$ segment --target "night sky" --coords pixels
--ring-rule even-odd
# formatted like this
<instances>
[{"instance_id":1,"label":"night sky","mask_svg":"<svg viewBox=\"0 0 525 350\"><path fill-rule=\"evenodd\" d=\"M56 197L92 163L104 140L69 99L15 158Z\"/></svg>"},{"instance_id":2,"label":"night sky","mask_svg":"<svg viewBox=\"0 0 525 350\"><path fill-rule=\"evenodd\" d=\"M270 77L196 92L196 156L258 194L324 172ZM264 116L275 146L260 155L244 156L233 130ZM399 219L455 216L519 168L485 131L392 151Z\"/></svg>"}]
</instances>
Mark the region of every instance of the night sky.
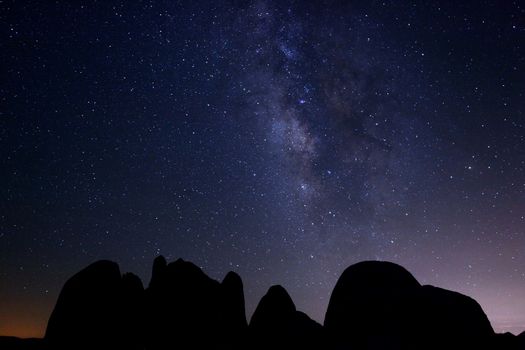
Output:
<instances>
[{"instance_id":1,"label":"night sky","mask_svg":"<svg viewBox=\"0 0 525 350\"><path fill-rule=\"evenodd\" d=\"M271 284L283 284L300 309L322 323L332 288L342 271L350 264L369 259L389 260L404 265L419 281L462 292L479 301L497 331L525 331L525 4L515 1L260 1L85 1L0 1L0 335L42 336L61 287L70 276L98 258L118 261L122 271L136 272L147 286L154 257L162 253L169 261L181 257L197 264L213 278L220 279L232 269L244 278L248 317Z\"/></svg>"}]
</instances>

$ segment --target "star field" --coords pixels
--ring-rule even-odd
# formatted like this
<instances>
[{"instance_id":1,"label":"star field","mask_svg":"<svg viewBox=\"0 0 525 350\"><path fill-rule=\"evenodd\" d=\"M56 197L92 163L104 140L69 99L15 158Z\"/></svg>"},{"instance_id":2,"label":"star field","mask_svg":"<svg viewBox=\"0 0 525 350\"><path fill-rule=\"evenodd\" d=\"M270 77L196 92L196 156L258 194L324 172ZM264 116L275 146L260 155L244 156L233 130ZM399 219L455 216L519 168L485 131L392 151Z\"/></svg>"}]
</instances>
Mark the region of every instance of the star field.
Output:
<instances>
[{"instance_id":1,"label":"star field","mask_svg":"<svg viewBox=\"0 0 525 350\"><path fill-rule=\"evenodd\" d=\"M118 261L122 271L136 272L147 285L153 260L159 253L171 260L181 257L196 263L213 278L222 279L230 269L240 274L244 281L248 315L271 284L281 284L289 291L298 308L322 323L330 294L340 273L350 264L367 259L390 260L405 266L419 281L462 292L479 301L497 331L525 331L525 65L525 6L518 1L417 2L381 1L260 1L249 2L227 1L60 2L28 3L8 1L0 2L0 107L0 335L42 336L49 315L65 279L97 258Z\"/></svg>"}]
</instances>

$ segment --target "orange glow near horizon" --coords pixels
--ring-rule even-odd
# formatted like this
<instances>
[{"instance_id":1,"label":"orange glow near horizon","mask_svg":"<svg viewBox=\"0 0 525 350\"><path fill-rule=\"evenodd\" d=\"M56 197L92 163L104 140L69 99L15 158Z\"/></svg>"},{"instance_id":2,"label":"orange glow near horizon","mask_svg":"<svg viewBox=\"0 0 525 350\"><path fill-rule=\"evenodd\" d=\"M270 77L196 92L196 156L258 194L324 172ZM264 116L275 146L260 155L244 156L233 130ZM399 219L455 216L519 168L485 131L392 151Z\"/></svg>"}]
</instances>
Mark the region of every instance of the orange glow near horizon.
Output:
<instances>
[{"instance_id":1,"label":"orange glow near horizon","mask_svg":"<svg viewBox=\"0 0 525 350\"><path fill-rule=\"evenodd\" d=\"M52 305L37 304L32 302L28 302L24 303L20 302L10 304L0 303L0 336L13 336L23 338L41 338L44 336L49 316L52 310Z\"/></svg>"},{"instance_id":2,"label":"orange glow near horizon","mask_svg":"<svg viewBox=\"0 0 525 350\"><path fill-rule=\"evenodd\" d=\"M21 324L15 323L17 324L11 324L0 327L0 336L12 336L20 338L42 338L44 335L45 325L39 325L35 324L31 326L26 324L27 323Z\"/></svg>"}]
</instances>

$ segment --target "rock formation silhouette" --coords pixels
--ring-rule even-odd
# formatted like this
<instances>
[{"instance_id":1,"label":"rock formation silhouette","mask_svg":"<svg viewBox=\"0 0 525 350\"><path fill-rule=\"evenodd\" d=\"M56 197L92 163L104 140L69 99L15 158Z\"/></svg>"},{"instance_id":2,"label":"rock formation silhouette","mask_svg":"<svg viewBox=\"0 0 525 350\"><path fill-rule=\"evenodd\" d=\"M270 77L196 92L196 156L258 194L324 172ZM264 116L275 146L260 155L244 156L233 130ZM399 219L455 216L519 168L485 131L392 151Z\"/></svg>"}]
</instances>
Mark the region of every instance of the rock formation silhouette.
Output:
<instances>
[{"instance_id":1,"label":"rock formation silhouette","mask_svg":"<svg viewBox=\"0 0 525 350\"><path fill-rule=\"evenodd\" d=\"M420 349L423 343L425 349L477 349L486 345L495 335L488 319L477 302L462 294L430 286L421 286L413 276L403 267L389 262L365 261L351 266L345 270L334 288L328 307L324 324L329 337L335 342L337 348L387 349Z\"/></svg>"},{"instance_id":2,"label":"rock formation silhouette","mask_svg":"<svg viewBox=\"0 0 525 350\"><path fill-rule=\"evenodd\" d=\"M393 349L403 348L409 341L406 337L406 330L413 330L413 317L406 312L420 285L412 275L402 267L392 263L371 261L358 263L347 268L340 277L332 293L327 310L324 323L330 338L340 347L353 345L359 348L371 349L387 347Z\"/></svg>"},{"instance_id":3,"label":"rock formation silhouette","mask_svg":"<svg viewBox=\"0 0 525 350\"><path fill-rule=\"evenodd\" d=\"M74 348L80 343L86 348L90 347L95 348L106 346L117 346L121 338L120 334L122 322L123 301L125 300L123 288L123 279L117 264L109 261L99 261L90 265L69 279L64 286L59 296L55 307L50 317L46 331L45 339L54 346L63 348L70 347Z\"/></svg>"},{"instance_id":4,"label":"rock formation silhouette","mask_svg":"<svg viewBox=\"0 0 525 350\"><path fill-rule=\"evenodd\" d=\"M244 293L242 280L240 276L234 272L229 271L221 283L221 291L224 310L223 312L224 330L227 335L233 339L240 334L245 334L248 325L246 319Z\"/></svg>"},{"instance_id":5,"label":"rock formation silhouette","mask_svg":"<svg viewBox=\"0 0 525 350\"><path fill-rule=\"evenodd\" d=\"M48 349L44 340L36 338L29 338L23 339L15 337L9 336L0 336L0 349L5 350L23 350L44 349Z\"/></svg>"},{"instance_id":6,"label":"rock formation silhouette","mask_svg":"<svg viewBox=\"0 0 525 350\"><path fill-rule=\"evenodd\" d=\"M412 306L415 310L415 319L420 321L416 324L415 330L419 336L414 338L420 341L427 340L430 344L429 349L441 349L445 348L452 349L481 348L489 342L495 334L487 317L478 303L473 299L459 293L431 286L423 286L419 291L417 300Z\"/></svg>"},{"instance_id":7,"label":"rock formation silhouette","mask_svg":"<svg viewBox=\"0 0 525 350\"><path fill-rule=\"evenodd\" d=\"M11 337L0 337L0 349L256 349L364 349L491 349L512 350L525 349L525 332L516 337L510 333L496 334L479 304L474 300L462 294L431 286L423 286L403 267L389 262L371 261L360 262L347 268L340 277L331 295L323 326L298 310L288 292L281 286L272 286L260 301L248 325L246 320L242 279L235 272L229 272L221 282L211 279L197 266L182 259L169 263L160 255L154 260L151 280L145 290L139 277L130 273L121 274L119 266L112 261L98 261L81 270L65 283L50 318L44 339L19 339Z\"/></svg>"},{"instance_id":8,"label":"rock formation silhouette","mask_svg":"<svg viewBox=\"0 0 525 350\"><path fill-rule=\"evenodd\" d=\"M323 330L322 326L309 318L306 314L296 310L295 305L286 290L282 286L276 285L270 288L260 301L251 319L249 327L250 343L253 344L253 349L311 349L320 348L323 344L322 340Z\"/></svg>"},{"instance_id":9,"label":"rock formation silhouette","mask_svg":"<svg viewBox=\"0 0 525 350\"><path fill-rule=\"evenodd\" d=\"M210 278L197 266L181 259L166 265L165 259L160 257L155 260L150 286L146 291L146 317L149 321L146 329L146 338L144 343L147 348L160 348L167 344L178 344L186 349L219 348L237 348L240 344L240 340L246 328L246 321L244 309L244 296L241 278L233 273L229 273L222 284Z\"/></svg>"}]
</instances>

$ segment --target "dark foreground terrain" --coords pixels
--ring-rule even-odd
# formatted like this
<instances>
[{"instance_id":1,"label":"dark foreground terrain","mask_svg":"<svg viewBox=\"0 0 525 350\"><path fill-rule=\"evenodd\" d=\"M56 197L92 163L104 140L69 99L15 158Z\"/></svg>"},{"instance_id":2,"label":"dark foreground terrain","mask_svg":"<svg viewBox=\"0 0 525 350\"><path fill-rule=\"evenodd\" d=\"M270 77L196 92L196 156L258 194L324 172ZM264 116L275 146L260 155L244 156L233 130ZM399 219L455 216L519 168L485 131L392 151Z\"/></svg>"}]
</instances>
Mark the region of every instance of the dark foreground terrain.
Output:
<instances>
[{"instance_id":1,"label":"dark foreground terrain","mask_svg":"<svg viewBox=\"0 0 525 350\"><path fill-rule=\"evenodd\" d=\"M525 349L525 335L496 334L479 304L465 295L428 285L422 286L404 267L388 262L366 261L348 267L339 279L332 293L323 326L297 310L286 289L273 285L259 303L249 323L246 319L242 279L236 274L230 271L221 282L211 279L198 267L181 259L168 264L162 256L154 260L151 282L146 289L136 275L129 273L121 274L118 264L108 261L98 261L79 272L66 282L50 317L44 339L20 339L0 336L0 349L437 349Z\"/></svg>"}]
</instances>

